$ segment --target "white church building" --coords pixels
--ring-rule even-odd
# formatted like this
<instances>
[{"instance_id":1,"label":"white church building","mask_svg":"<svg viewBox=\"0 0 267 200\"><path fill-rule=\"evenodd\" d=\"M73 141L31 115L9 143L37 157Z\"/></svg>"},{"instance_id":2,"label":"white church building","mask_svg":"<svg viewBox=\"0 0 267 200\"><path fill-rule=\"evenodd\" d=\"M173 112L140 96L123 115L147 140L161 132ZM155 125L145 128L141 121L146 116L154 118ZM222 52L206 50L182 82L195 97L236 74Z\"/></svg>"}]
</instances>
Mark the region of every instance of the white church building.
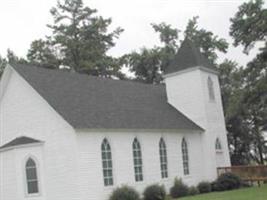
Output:
<instances>
[{"instance_id":1,"label":"white church building","mask_svg":"<svg viewBox=\"0 0 267 200\"><path fill-rule=\"evenodd\" d=\"M217 71L191 42L185 40L173 61L165 72L164 79L164 84L157 85L140 83L132 81L112 80L59 70L51 70L38 67L22 65L10 65L5 69L0 85L0 200L7 200L106 200L115 188L122 185L134 186L141 194L145 187L153 183L163 184L168 192L173 183L175 177L182 178L186 184L193 185L206 180L213 181L217 176L217 167L230 166L229 154L224 117Z\"/></svg>"}]
</instances>

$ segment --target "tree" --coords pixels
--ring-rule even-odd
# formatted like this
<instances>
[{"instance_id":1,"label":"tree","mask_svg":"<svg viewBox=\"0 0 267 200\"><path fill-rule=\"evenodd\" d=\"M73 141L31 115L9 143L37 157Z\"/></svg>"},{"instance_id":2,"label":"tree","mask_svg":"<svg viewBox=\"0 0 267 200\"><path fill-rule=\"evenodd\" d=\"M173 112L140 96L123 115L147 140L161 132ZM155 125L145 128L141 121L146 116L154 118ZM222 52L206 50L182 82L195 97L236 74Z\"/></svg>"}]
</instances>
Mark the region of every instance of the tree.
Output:
<instances>
[{"instance_id":1,"label":"tree","mask_svg":"<svg viewBox=\"0 0 267 200\"><path fill-rule=\"evenodd\" d=\"M180 30L175 28L172 28L170 24L162 23L158 24L152 24L152 28L153 28L155 32L159 34L160 41L163 45L163 47L159 48L157 48L158 50L159 55L158 55L161 64L160 69L161 73L162 71L163 73L173 59L178 49L179 44L178 43L179 34Z\"/></svg>"},{"instance_id":2,"label":"tree","mask_svg":"<svg viewBox=\"0 0 267 200\"><path fill-rule=\"evenodd\" d=\"M29 62L23 58L18 57L11 49L7 49L7 54L6 59L7 57L7 62L11 64L26 64Z\"/></svg>"},{"instance_id":3,"label":"tree","mask_svg":"<svg viewBox=\"0 0 267 200\"><path fill-rule=\"evenodd\" d=\"M160 58L160 50L159 48L155 48L151 49L144 48L140 50L140 53L136 52L131 52L133 53L124 56L125 63L129 66L130 70L131 71L135 73L136 79L138 81L146 83L151 83L155 84L156 83L160 83L162 80L161 72L162 73Z\"/></svg>"},{"instance_id":4,"label":"tree","mask_svg":"<svg viewBox=\"0 0 267 200\"><path fill-rule=\"evenodd\" d=\"M151 24L154 31L159 34L160 41L164 46L157 46L151 49L143 48L138 54L136 51L126 56L128 59L125 60L126 65L130 68L131 71L136 73L137 80L141 80L147 83L162 83L162 75L165 70L173 59L176 53L180 46L179 35L180 30L172 27L171 25L164 23L158 24ZM228 47L228 43L223 39L215 35L211 32L204 29L199 29L197 25L197 21L198 17L194 17L193 19L189 20L186 30L184 32L185 37L189 38L196 46L200 48L203 54L204 53L215 65L217 57L217 51L226 53ZM154 63L156 63L156 65L151 64Z\"/></svg>"},{"instance_id":5,"label":"tree","mask_svg":"<svg viewBox=\"0 0 267 200\"><path fill-rule=\"evenodd\" d=\"M105 19L101 16L96 16L97 10L84 6L82 0L64 0L64 3L58 2L57 7L51 8L51 13L54 19L54 24L48 26L52 29L53 33L51 37L53 45L59 45L60 54L63 55L62 64L68 66L72 69L79 72L84 72L90 74L107 77L108 76L115 75L120 69L116 59L114 59L106 54L108 50L115 45L114 40L119 37L119 36L123 29L118 28L111 32L107 32L112 21L111 18Z\"/></svg>"},{"instance_id":6,"label":"tree","mask_svg":"<svg viewBox=\"0 0 267 200\"><path fill-rule=\"evenodd\" d=\"M200 48L201 52L214 64L216 64L216 60L218 57L216 51L220 51L221 52L226 53L228 48L228 44L225 39L219 37L215 35L210 31L208 31L202 28L200 30L198 27L197 21L199 17L197 16L189 20L186 29L184 33L185 37L191 40L196 46Z\"/></svg>"},{"instance_id":7,"label":"tree","mask_svg":"<svg viewBox=\"0 0 267 200\"><path fill-rule=\"evenodd\" d=\"M243 79L244 77L243 96L242 94L241 104L245 107L244 111L240 117L244 118L243 122L247 125L248 129L242 133L251 136L250 145L250 150L249 150L252 160L258 162L256 163L264 164L266 157L264 159L264 154L266 154L267 150L266 142L262 134L262 128L266 125L267 119L267 77L266 73L267 69L267 18L267 9L262 8L264 3L262 0L255 0L244 3L240 6L235 16L231 20L232 24L230 30L230 34L234 39L234 45L244 45L244 52L248 54L250 50L254 47L255 43L261 41L265 42L265 47L261 48L259 53L247 66L244 70Z\"/></svg>"},{"instance_id":8,"label":"tree","mask_svg":"<svg viewBox=\"0 0 267 200\"><path fill-rule=\"evenodd\" d=\"M244 94L244 89L243 68L239 66L236 62L230 60L226 60L218 66L219 74L220 74L219 78L220 82L223 106L224 109L226 126L228 134L228 139L230 154L231 161L232 165L245 165L249 163L251 158L250 151L250 146L252 137L248 133L249 128L245 118L244 113L246 109L242 101Z\"/></svg>"},{"instance_id":9,"label":"tree","mask_svg":"<svg viewBox=\"0 0 267 200\"><path fill-rule=\"evenodd\" d=\"M255 43L259 41L263 41L266 42L267 38L267 9L263 8L264 2L263 0L258 0L252 1L252 0L246 3L245 3L240 6L238 11L235 15L231 20L230 34L234 39L234 45L236 46L240 44L244 46L244 52L248 53L250 49L254 47Z\"/></svg>"},{"instance_id":10,"label":"tree","mask_svg":"<svg viewBox=\"0 0 267 200\"><path fill-rule=\"evenodd\" d=\"M61 63L60 54L59 56L57 51L58 51L56 47L52 45L50 40L47 40L45 41L41 39L32 41L30 49L28 51L27 57L30 63L34 64L35 65L47 68L53 68L51 69L59 68L59 67Z\"/></svg>"},{"instance_id":11,"label":"tree","mask_svg":"<svg viewBox=\"0 0 267 200\"><path fill-rule=\"evenodd\" d=\"M0 54L0 80L1 78L1 77L5 68L7 64L7 62L5 58L3 58Z\"/></svg>"}]
</instances>

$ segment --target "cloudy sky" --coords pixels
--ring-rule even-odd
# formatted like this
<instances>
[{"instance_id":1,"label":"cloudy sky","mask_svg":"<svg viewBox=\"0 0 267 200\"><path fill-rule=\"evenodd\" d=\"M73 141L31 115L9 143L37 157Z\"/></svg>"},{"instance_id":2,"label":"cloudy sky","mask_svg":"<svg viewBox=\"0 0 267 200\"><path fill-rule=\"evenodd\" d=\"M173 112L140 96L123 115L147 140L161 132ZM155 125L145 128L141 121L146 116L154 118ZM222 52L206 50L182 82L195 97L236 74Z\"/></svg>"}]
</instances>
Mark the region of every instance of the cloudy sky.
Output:
<instances>
[{"instance_id":1,"label":"cloudy sky","mask_svg":"<svg viewBox=\"0 0 267 200\"><path fill-rule=\"evenodd\" d=\"M98 10L99 14L105 17L111 17L113 21L112 27L120 26L125 30L117 42L117 44L109 53L115 56L119 56L125 53L130 52L144 46L149 47L159 44L158 36L152 30L150 23L155 23L166 22L183 31L189 19L197 15L200 17L199 22L199 26L211 31L220 37L224 38L231 42L233 42L229 35L230 18L234 16L238 8L246 0L84 0L85 5ZM0 0L0 54L4 56L7 48L13 49L18 56L25 56L32 40L42 38L50 34L50 30L45 25L51 23L52 19L49 11L51 7L56 5L56 0ZM252 51L249 56L242 53L242 47L235 47L231 46L227 55L220 54L220 60L227 58L235 60L242 65L246 64L255 55L256 50Z\"/></svg>"}]
</instances>

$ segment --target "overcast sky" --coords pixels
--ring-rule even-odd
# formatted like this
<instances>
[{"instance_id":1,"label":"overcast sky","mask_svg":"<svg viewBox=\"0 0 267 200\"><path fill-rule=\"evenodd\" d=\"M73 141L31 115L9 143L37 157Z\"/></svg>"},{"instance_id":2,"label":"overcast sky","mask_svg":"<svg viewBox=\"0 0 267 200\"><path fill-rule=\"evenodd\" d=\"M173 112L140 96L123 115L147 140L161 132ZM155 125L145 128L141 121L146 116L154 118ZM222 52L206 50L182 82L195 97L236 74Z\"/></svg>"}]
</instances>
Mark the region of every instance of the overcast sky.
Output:
<instances>
[{"instance_id":1,"label":"overcast sky","mask_svg":"<svg viewBox=\"0 0 267 200\"><path fill-rule=\"evenodd\" d=\"M144 46L149 47L159 44L158 35L153 32L150 23L155 23L166 22L183 31L189 19L197 15L199 16L199 26L211 31L220 37L227 39L228 42L233 42L229 35L230 19L237 12L238 6L242 4L246 0L84 0L85 5L98 10L99 14L105 17L111 17L113 20L112 27L120 26L125 30L121 35L116 45L109 53L115 56L119 56L137 49ZM56 0L0 0L0 53L3 57L6 53L7 48L12 49L18 56L26 56L28 50L31 42L35 39L43 38L51 33L46 24L51 23L52 19L49 11L51 7L56 5ZM227 55L220 54L220 60L227 58L235 60L241 65L245 64L255 56L256 50L252 51L248 57L242 53L242 48L231 46Z\"/></svg>"}]
</instances>

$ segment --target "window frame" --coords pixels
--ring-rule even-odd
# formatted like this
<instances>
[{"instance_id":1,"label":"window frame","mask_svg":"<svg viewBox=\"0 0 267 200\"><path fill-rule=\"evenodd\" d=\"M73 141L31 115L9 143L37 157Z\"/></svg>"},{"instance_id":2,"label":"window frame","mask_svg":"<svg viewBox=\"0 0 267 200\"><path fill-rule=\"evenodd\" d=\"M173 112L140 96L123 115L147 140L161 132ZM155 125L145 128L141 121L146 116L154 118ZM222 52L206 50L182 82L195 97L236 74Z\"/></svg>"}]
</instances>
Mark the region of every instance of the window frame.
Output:
<instances>
[{"instance_id":1,"label":"window frame","mask_svg":"<svg viewBox=\"0 0 267 200\"><path fill-rule=\"evenodd\" d=\"M34 197L41 196L41 183L39 171L40 170L39 165L39 163L35 156L29 155L31 156L28 156L24 159L23 166L24 185L25 197ZM38 192L36 193L29 193L28 181L27 176L26 167L27 163L30 159L34 161L36 173Z\"/></svg>"},{"instance_id":2,"label":"window frame","mask_svg":"<svg viewBox=\"0 0 267 200\"><path fill-rule=\"evenodd\" d=\"M112 187L114 184L114 173L113 166L112 149L109 140L106 138L105 137L102 141L101 146L101 159L102 167L103 181L104 187ZM103 146L105 142L105 145L108 145L109 149L105 149L105 151L103 151ZM108 171L111 171L111 175L104 175L106 174L110 172ZM105 153L105 157L104 159L103 153ZM106 166L104 166L104 163L106 163ZM110 158L109 156L110 153ZM107 179L107 183L106 181Z\"/></svg>"},{"instance_id":3,"label":"window frame","mask_svg":"<svg viewBox=\"0 0 267 200\"><path fill-rule=\"evenodd\" d=\"M183 137L181 144L182 158L183 168L183 172L184 176L189 176L190 174L190 163L189 154L188 143L186 139L184 138Z\"/></svg>"},{"instance_id":4,"label":"window frame","mask_svg":"<svg viewBox=\"0 0 267 200\"><path fill-rule=\"evenodd\" d=\"M143 164L142 154L142 150L140 141L136 138L134 138L132 145L133 164L134 170L134 174L135 182L140 182L144 181ZM137 173L136 168L138 168L138 172ZM136 159L138 163L136 165ZM137 149L136 147L135 143L136 145L137 143ZM140 153L137 153L138 152Z\"/></svg>"},{"instance_id":5,"label":"window frame","mask_svg":"<svg viewBox=\"0 0 267 200\"><path fill-rule=\"evenodd\" d=\"M215 96L214 83L210 76L208 76L207 83L208 92L209 96L209 100L213 102L215 101Z\"/></svg>"},{"instance_id":6,"label":"window frame","mask_svg":"<svg viewBox=\"0 0 267 200\"><path fill-rule=\"evenodd\" d=\"M159 143L159 150L160 166L161 178L164 179L168 178L169 177L168 166L168 161L167 150L167 146L165 141L161 136ZM163 149L162 147L163 144ZM162 154L163 152L163 156Z\"/></svg>"},{"instance_id":7,"label":"window frame","mask_svg":"<svg viewBox=\"0 0 267 200\"><path fill-rule=\"evenodd\" d=\"M215 150L218 154L219 153L223 152L223 147L221 141L219 137L217 137L215 141ZM217 148L218 146L219 144L219 148Z\"/></svg>"}]
</instances>

